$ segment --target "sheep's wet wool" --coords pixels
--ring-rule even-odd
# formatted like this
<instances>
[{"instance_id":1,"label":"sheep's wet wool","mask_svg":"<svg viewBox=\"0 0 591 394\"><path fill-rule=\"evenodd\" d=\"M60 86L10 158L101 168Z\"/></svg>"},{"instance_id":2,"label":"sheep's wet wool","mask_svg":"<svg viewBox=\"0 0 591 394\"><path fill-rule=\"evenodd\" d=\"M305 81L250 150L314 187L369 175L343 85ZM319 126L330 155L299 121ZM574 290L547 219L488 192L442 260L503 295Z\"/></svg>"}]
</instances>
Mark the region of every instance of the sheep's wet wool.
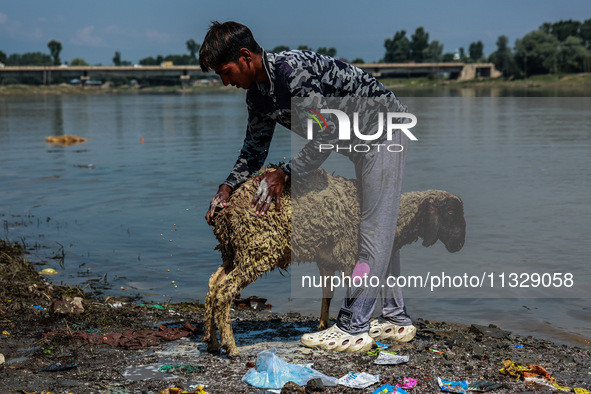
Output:
<instances>
[{"instance_id":1,"label":"sheep's wet wool","mask_svg":"<svg viewBox=\"0 0 591 394\"><path fill-rule=\"evenodd\" d=\"M214 233L219 242L218 248L222 254L223 263L209 280L209 289L206 299L206 317L204 341L208 344L208 351L218 351L222 346L230 356L238 354L231 326L230 309L233 300L247 286L263 274L276 268L285 269L293 262L305 262L316 261L322 275L331 275L336 271L351 275L357 261L360 208L356 182L337 176L332 176L323 170L318 170L306 179L306 184L294 188L287 185L282 196L280 212L272 205L265 216L256 215L250 203L259 185L252 177L232 194L226 207L217 213L212 222ZM445 191L430 190L421 192L403 193L401 200L393 252L422 238L424 246L430 246L440 239L449 251L454 252L462 248L465 236L465 223L461 199ZM323 292L321 325L328 323L328 308L332 294ZM221 345L216 334L217 328L220 333Z\"/></svg>"}]
</instances>

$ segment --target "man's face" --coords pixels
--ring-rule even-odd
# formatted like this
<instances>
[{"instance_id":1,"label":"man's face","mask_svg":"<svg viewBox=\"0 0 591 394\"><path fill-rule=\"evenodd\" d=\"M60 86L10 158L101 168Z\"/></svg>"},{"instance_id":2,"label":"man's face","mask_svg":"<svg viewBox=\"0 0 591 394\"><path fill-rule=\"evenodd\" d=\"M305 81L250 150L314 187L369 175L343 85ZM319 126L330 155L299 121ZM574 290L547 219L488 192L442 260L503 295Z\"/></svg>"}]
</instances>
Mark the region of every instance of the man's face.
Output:
<instances>
[{"instance_id":1,"label":"man's face","mask_svg":"<svg viewBox=\"0 0 591 394\"><path fill-rule=\"evenodd\" d=\"M255 82L255 72L251 61L249 61L242 55L237 62L231 62L225 63L213 70L221 77L222 81L225 86L230 85L240 88L247 89Z\"/></svg>"}]
</instances>

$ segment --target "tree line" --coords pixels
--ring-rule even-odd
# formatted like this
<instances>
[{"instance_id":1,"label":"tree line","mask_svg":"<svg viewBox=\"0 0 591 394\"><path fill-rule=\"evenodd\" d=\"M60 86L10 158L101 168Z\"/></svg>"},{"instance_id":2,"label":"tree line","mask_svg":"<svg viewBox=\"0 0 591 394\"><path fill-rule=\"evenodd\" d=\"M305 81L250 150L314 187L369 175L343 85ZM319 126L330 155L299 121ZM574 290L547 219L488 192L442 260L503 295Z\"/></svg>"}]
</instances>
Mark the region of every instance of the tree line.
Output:
<instances>
[{"instance_id":1,"label":"tree line","mask_svg":"<svg viewBox=\"0 0 591 394\"><path fill-rule=\"evenodd\" d=\"M530 75L561 72L566 73L587 72L591 71L591 18L582 22L571 20L563 20L553 23L546 22L537 29L516 40L514 47L510 47L508 38L504 35L499 36L496 43L497 49L487 57L484 56L484 46L481 40L470 43L466 52L464 46L453 52L443 52L443 44L436 40L429 40L429 34L423 27L419 27L408 38L405 30L397 31L392 38L387 38L384 43L385 51L384 57L379 62L394 63L417 62L492 62L505 77L526 77ZM47 45L50 53L35 52L20 54L12 54L8 56L0 50L0 62L8 66L35 65L62 65L60 57L62 45L59 41L51 40ZM197 56L200 46L194 39L189 39L186 43L188 54L150 56L139 60L139 65L159 65L165 62L171 62L176 65L198 65ZM122 60L120 51L116 51L112 61L115 66L132 65L130 61ZM336 57L338 51L333 47L319 47L316 52ZM73 58L69 65L89 65L82 58ZM288 46L280 45L270 51L279 52L290 49ZM349 62L357 64L365 63L363 59L357 57ZM301 45L296 48L304 51L313 49L305 45Z\"/></svg>"},{"instance_id":2,"label":"tree line","mask_svg":"<svg viewBox=\"0 0 591 394\"><path fill-rule=\"evenodd\" d=\"M561 72L566 73L587 72L591 71L591 18L582 22L571 20L542 24L539 29L531 32L516 40L514 48L509 47L509 39L504 35L499 36L496 43L497 47L488 57L484 56L484 45L481 40L470 43L467 52L463 46L454 52L443 53L443 44L436 40L429 41L429 34L423 27L419 27L408 38L405 30L397 31L392 38L387 38L384 43L385 55L379 62L383 63L464 62L462 63L493 62L497 70L501 71L505 77L526 77L530 75ZM335 48L318 48L317 52L335 56L337 51ZM282 45L274 48L271 52L279 52L290 48ZM359 58L349 61L355 64L364 64L363 59ZM311 49L304 45L296 49Z\"/></svg>"},{"instance_id":3,"label":"tree line","mask_svg":"<svg viewBox=\"0 0 591 394\"><path fill-rule=\"evenodd\" d=\"M51 54L39 52L30 52L22 54L12 54L8 56L0 49L0 63L7 66L58 66L63 64L67 65L67 62L62 63L60 56L62 50L62 46L61 42L54 40L50 40L47 45ZM189 54L171 55L164 56L159 55L155 57L147 57L139 61L139 65L160 65L162 62L169 61L176 65L198 65L198 61L197 54L201 45L191 38L186 43ZM118 66L129 66L133 64L131 61L123 60L120 51L116 51L112 59L113 65ZM83 58L73 58L69 65L74 66L87 66L89 65Z\"/></svg>"}]
</instances>

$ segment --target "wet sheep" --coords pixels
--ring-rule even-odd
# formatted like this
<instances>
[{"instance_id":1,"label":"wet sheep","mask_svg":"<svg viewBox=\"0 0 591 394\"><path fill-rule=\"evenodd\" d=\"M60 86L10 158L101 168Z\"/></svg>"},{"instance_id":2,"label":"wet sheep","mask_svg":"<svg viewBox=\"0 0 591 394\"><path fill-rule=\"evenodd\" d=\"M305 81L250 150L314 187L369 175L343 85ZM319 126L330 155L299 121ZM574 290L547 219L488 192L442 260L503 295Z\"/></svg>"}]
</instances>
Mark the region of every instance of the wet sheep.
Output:
<instances>
[{"instance_id":1,"label":"wet sheep","mask_svg":"<svg viewBox=\"0 0 591 394\"><path fill-rule=\"evenodd\" d=\"M231 328L230 311L233 301L243 289L263 274L276 268L285 269L293 262L317 262L321 275L328 276L337 271L350 275L357 260L359 217L360 210L356 182L318 170L306 180L305 184L292 189L287 185L282 196L281 210L277 213L273 204L264 216L257 216L249 204L259 183L253 177L238 188L231 196L226 207L215 214L212 223L214 233L219 242L217 248L221 251L223 263L209 280L209 289L206 297L205 330L204 340L210 352L220 351L220 345L216 333L216 325L220 332L221 345L231 357L239 354ZM411 192L402 194L396 232L394 251L421 238L423 246L432 246L439 238L450 253L462 249L465 237L465 224L462 199L445 191L428 190L420 192ZM329 327L329 306L333 293L324 288L319 328Z\"/></svg>"}]
</instances>

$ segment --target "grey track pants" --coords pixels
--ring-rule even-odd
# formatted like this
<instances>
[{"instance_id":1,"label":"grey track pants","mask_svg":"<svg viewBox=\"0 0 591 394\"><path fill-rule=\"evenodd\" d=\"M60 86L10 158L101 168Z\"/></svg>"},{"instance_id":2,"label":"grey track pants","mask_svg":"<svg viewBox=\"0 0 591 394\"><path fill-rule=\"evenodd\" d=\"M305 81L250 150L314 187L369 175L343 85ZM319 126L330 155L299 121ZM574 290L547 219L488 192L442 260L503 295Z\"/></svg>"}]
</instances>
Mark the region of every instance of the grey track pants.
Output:
<instances>
[{"instance_id":1,"label":"grey track pants","mask_svg":"<svg viewBox=\"0 0 591 394\"><path fill-rule=\"evenodd\" d=\"M360 183L361 193L361 215L359 247L359 258L354 273L365 274L379 278L379 286L351 286L348 290L338 316L338 327L351 334L369 330L369 322L374 312L378 297L382 297L382 316L397 325L408 325L412 324L405 307L401 289L397 287L391 287L386 284L386 277L400 275L400 252L392 253L394 242L405 167L408 139L400 130L393 134L393 140L388 144L399 144L404 147L403 152L390 152L382 146L379 153L375 150L367 153L360 154L354 159L357 179Z\"/></svg>"}]
</instances>

